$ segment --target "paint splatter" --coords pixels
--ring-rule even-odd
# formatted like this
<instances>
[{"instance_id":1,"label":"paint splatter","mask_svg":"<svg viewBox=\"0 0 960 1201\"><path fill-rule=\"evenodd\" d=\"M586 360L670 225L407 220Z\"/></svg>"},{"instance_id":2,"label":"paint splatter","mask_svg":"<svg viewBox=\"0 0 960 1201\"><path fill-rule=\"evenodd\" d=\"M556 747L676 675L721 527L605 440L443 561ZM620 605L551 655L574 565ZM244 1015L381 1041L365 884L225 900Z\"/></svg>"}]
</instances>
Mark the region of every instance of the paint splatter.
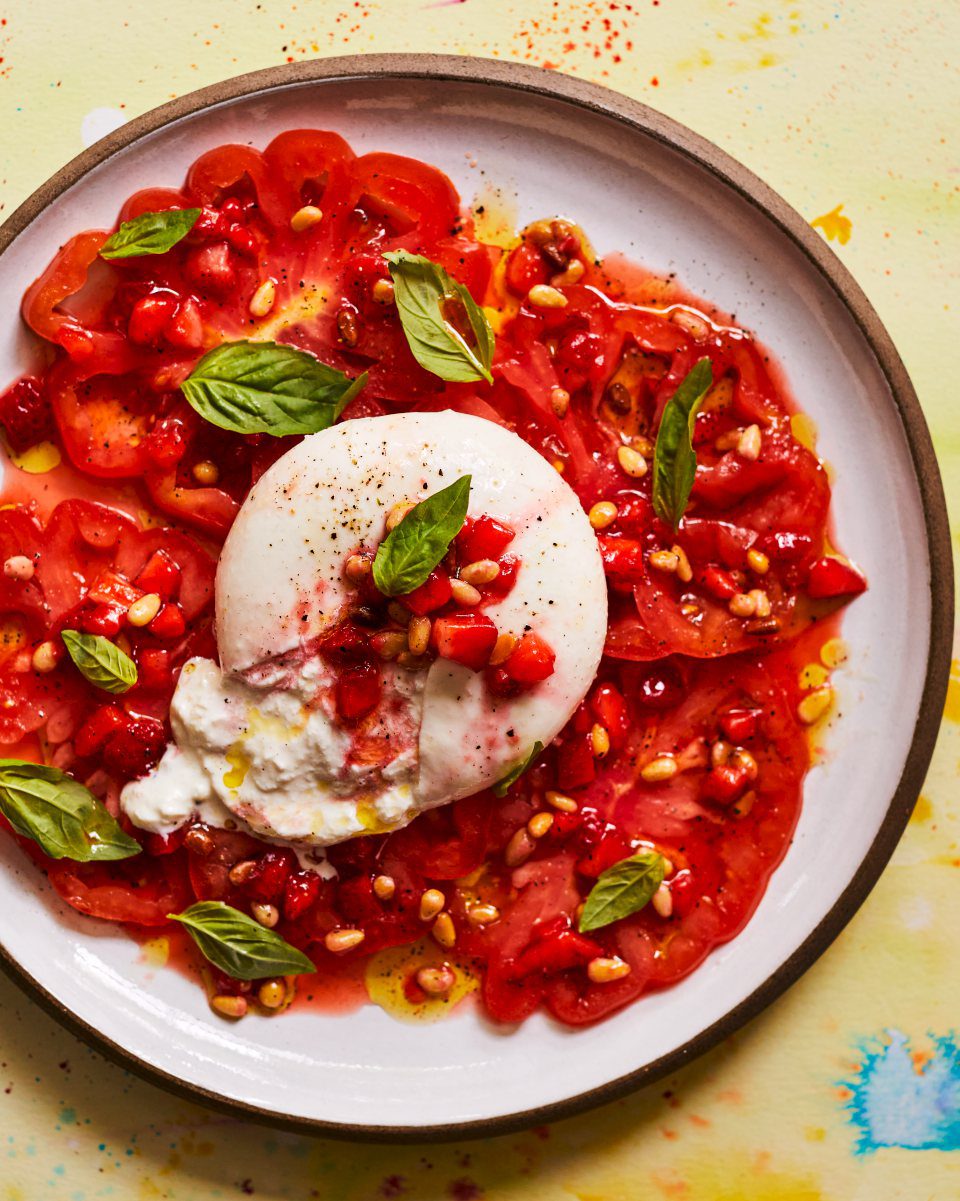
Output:
<instances>
[{"instance_id":1,"label":"paint splatter","mask_svg":"<svg viewBox=\"0 0 960 1201\"><path fill-rule=\"evenodd\" d=\"M829 212L817 217L811 221L812 227L820 229L828 241L838 241L844 245L849 241L852 231L852 220L842 213L843 206L842 202Z\"/></svg>"},{"instance_id":2,"label":"paint splatter","mask_svg":"<svg viewBox=\"0 0 960 1201\"><path fill-rule=\"evenodd\" d=\"M907 1036L897 1031L887 1031L887 1037L870 1040L862 1046L862 1061L856 1075L841 1083L851 1093L846 1105L851 1121L858 1131L855 1149L858 1154L868 1154L885 1147L925 1150L960 1150L960 1047L954 1034L934 1039L930 1053L914 1051Z\"/></svg>"}]
</instances>

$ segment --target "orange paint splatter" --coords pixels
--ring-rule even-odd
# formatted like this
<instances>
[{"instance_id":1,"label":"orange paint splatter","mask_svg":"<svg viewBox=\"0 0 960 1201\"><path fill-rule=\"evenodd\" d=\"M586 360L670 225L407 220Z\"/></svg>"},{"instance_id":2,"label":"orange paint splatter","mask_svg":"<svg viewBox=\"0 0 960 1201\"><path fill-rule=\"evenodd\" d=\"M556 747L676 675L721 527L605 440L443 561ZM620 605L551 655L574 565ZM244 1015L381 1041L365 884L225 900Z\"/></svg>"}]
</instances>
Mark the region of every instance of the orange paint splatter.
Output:
<instances>
[{"instance_id":1,"label":"orange paint splatter","mask_svg":"<svg viewBox=\"0 0 960 1201\"><path fill-rule=\"evenodd\" d=\"M838 241L842 244L846 244L849 240L852 232L852 221L842 213L843 204L838 204L834 209L812 220L811 224L813 228L818 228L829 241Z\"/></svg>"}]
</instances>

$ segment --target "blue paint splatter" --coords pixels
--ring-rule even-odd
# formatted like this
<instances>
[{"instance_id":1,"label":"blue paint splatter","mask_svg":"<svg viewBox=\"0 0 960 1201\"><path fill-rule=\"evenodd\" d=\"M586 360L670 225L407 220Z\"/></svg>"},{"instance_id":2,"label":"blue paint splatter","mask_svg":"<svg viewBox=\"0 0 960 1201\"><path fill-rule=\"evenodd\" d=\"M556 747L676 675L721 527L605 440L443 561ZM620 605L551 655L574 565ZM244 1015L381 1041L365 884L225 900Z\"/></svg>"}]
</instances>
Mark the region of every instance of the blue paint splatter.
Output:
<instances>
[{"instance_id":1,"label":"blue paint splatter","mask_svg":"<svg viewBox=\"0 0 960 1201\"><path fill-rule=\"evenodd\" d=\"M887 1031L887 1039L869 1039L861 1045L862 1061L859 1072L851 1078L841 1082L852 1094L846 1105L852 1122L859 1130L855 1153L868 1154L885 1147L949 1151L960 1150L960 1045L955 1034L932 1039L933 1049L929 1061L918 1070L913 1061L909 1037L897 1031Z\"/></svg>"}]
</instances>

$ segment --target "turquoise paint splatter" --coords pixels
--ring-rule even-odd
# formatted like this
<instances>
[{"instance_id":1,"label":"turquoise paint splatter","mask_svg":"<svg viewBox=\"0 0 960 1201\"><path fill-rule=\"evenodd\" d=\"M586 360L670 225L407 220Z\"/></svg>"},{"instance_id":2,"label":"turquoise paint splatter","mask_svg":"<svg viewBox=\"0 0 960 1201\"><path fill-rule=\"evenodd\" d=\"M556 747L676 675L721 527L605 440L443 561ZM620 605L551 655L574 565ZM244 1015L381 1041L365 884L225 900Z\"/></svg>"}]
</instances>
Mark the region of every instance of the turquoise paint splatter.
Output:
<instances>
[{"instance_id":1,"label":"turquoise paint splatter","mask_svg":"<svg viewBox=\"0 0 960 1201\"><path fill-rule=\"evenodd\" d=\"M852 1094L846 1105L851 1121L859 1131L855 1148L856 1154L869 1154L885 1147L947 1151L960 1150L960 1045L955 1034L934 1038L931 1058L919 1071L914 1065L909 1037L891 1029L885 1038L874 1038L861 1043L862 1061L858 1074L841 1082Z\"/></svg>"}]
</instances>

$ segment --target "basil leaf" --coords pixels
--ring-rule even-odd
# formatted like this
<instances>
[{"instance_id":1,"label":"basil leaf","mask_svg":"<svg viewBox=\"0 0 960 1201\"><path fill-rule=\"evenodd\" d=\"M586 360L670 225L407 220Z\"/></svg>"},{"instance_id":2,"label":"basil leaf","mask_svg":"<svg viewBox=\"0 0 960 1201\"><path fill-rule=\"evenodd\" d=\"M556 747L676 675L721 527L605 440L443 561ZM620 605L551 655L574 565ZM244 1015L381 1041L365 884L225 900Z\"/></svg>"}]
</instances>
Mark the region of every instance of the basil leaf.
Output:
<instances>
[{"instance_id":1,"label":"basil leaf","mask_svg":"<svg viewBox=\"0 0 960 1201\"><path fill-rule=\"evenodd\" d=\"M692 437L696 415L713 382L712 366L709 358L703 357L687 374L665 406L661 420L654 453L652 502L657 515L677 529L687 505L696 470L696 455L693 449Z\"/></svg>"},{"instance_id":2,"label":"basil leaf","mask_svg":"<svg viewBox=\"0 0 960 1201\"><path fill-rule=\"evenodd\" d=\"M144 213L130 221L123 222L115 233L101 246L100 255L107 260L165 253L186 236L193 227L201 212L199 208Z\"/></svg>"},{"instance_id":3,"label":"basil leaf","mask_svg":"<svg viewBox=\"0 0 960 1201\"><path fill-rule=\"evenodd\" d=\"M330 426L368 381L366 373L353 380L304 351L270 342L239 341L220 345L203 356L181 386L186 399L201 416L218 427L240 433L264 433L277 436L315 433Z\"/></svg>"},{"instance_id":4,"label":"basil leaf","mask_svg":"<svg viewBox=\"0 0 960 1201\"><path fill-rule=\"evenodd\" d=\"M57 769L21 760L0 759L0 811L17 833L36 842L48 857L57 859L66 858L81 862L125 859L141 852L140 844L125 833L105 807L86 787Z\"/></svg>"},{"instance_id":5,"label":"basil leaf","mask_svg":"<svg viewBox=\"0 0 960 1201\"><path fill-rule=\"evenodd\" d=\"M86 679L95 686L114 694L124 693L136 684L138 675L134 661L108 639L98 635L91 635L68 629L62 631L61 636L71 659Z\"/></svg>"},{"instance_id":6,"label":"basil leaf","mask_svg":"<svg viewBox=\"0 0 960 1201\"><path fill-rule=\"evenodd\" d=\"M639 911L647 905L663 881L665 868L663 856L653 851L642 851L615 864L600 874L585 903L579 922L579 932L585 932L602 927Z\"/></svg>"},{"instance_id":7,"label":"basil leaf","mask_svg":"<svg viewBox=\"0 0 960 1201\"><path fill-rule=\"evenodd\" d=\"M235 979L253 980L265 977L311 973L316 970L310 959L271 930L264 927L247 915L221 901L203 901L194 904L180 914L167 914L168 919L183 923L201 952L210 963Z\"/></svg>"},{"instance_id":8,"label":"basil leaf","mask_svg":"<svg viewBox=\"0 0 960 1201\"><path fill-rule=\"evenodd\" d=\"M542 742L536 741L528 756L508 771L505 776L494 785L492 789L494 795L501 798L505 796L510 788L531 766L534 761L544 748Z\"/></svg>"},{"instance_id":9,"label":"basil leaf","mask_svg":"<svg viewBox=\"0 0 960 1201\"><path fill-rule=\"evenodd\" d=\"M394 286L396 304L404 332L413 355L422 367L447 381L466 382L482 379L493 382L490 370L494 349L494 335L482 308L474 301L468 289L448 274L442 267L426 258L400 250L385 254Z\"/></svg>"},{"instance_id":10,"label":"basil leaf","mask_svg":"<svg viewBox=\"0 0 960 1201\"><path fill-rule=\"evenodd\" d=\"M424 499L409 512L379 546L373 562L373 580L380 592L387 596L405 595L422 585L447 552L451 542L463 526L468 508L471 476L460 477L455 483Z\"/></svg>"}]
</instances>

